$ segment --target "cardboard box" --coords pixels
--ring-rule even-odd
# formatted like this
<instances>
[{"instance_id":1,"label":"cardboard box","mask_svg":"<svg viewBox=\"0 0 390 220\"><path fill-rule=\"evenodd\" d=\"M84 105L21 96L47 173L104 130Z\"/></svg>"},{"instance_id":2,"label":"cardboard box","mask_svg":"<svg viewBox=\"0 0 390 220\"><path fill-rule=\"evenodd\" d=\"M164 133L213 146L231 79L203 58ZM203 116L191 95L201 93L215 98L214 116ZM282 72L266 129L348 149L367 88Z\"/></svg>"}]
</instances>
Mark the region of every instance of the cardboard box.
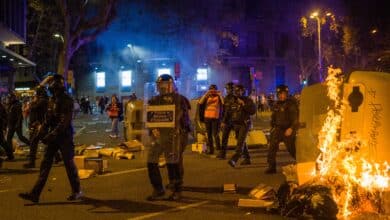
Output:
<instances>
[{"instance_id":1,"label":"cardboard box","mask_svg":"<svg viewBox=\"0 0 390 220\"><path fill-rule=\"evenodd\" d=\"M237 185L235 184L224 184L223 187L223 192L226 193L236 193L237 187Z\"/></svg>"},{"instance_id":2,"label":"cardboard box","mask_svg":"<svg viewBox=\"0 0 390 220\"><path fill-rule=\"evenodd\" d=\"M77 168L77 169L81 170L79 169L84 169L85 167L85 156L74 156L74 161Z\"/></svg>"},{"instance_id":3,"label":"cardboard box","mask_svg":"<svg viewBox=\"0 0 390 220\"><path fill-rule=\"evenodd\" d=\"M91 177L95 175L95 171L94 170L80 169L78 171L79 178L82 179L86 179Z\"/></svg>"},{"instance_id":4,"label":"cardboard box","mask_svg":"<svg viewBox=\"0 0 390 220\"><path fill-rule=\"evenodd\" d=\"M100 158L86 158L85 161L85 169L90 169L94 170L97 174L102 174L107 168L108 164L107 160L104 160ZM107 162L104 162L105 161Z\"/></svg>"},{"instance_id":5,"label":"cardboard box","mask_svg":"<svg viewBox=\"0 0 390 220\"><path fill-rule=\"evenodd\" d=\"M252 207L265 208L270 206L273 205L274 202L272 201L263 200L253 199L239 199L238 206L239 207Z\"/></svg>"},{"instance_id":6,"label":"cardboard box","mask_svg":"<svg viewBox=\"0 0 390 220\"><path fill-rule=\"evenodd\" d=\"M113 156L114 148L103 148L99 150L99 155L104 156L111 157Z\"/></svg>"},{"instance_id":7,"label":"cardboard box","mask_svg":"<svg viewBox=\"0 0 390 220\"><path fill-rule=\"evenodd\" d=\"M306 162L302 163L297 163L297 169L298 185L301 185L305 183L310 180L311 180L315 177L316 169L316 163L314 162Z\"/></svg>"},{"instance_id":8,"label":"cardboard box","mask_svg":"<svg viewBox=\"0 0 390 220\"><path fill-rule=\"evenodd\" d=\"M260 184L250 191L249 196L254 199L264 200L267 199L274 199L275 195L275 191L274 191L273 187L265 185L266 184Z\"/></svg>"}]
</instances>

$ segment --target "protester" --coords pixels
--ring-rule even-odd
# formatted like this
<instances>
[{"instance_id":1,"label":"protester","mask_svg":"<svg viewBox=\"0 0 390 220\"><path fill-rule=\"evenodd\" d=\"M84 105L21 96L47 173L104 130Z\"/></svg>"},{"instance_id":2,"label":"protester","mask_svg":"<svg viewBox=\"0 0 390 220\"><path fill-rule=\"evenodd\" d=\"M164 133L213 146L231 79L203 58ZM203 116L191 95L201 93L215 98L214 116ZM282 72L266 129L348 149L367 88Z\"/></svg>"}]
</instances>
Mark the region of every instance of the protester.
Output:
<instances>
[{"instance_id":1,"label":"protester","mask_svg":"<svg viewBox=\"0 0 390 220\"><path fill-rule=\"evenodd\" d=\"M23 134L22 127L23 119L22 110L22 106L14 92L11 92L8 97L9 107L8 106L7 121L8 121L7 126L8 130L7 135L7 150L6 148L7 156L7 160L14 160L13 149L12 140L15 133L15 131L19 139L27 145L30 145L29 141Z\"/></svg>"},{"instance_id":2,"label":"protester","mask_svg":"<svg viewBox=\"0 0 390 220\"><path fill-rule=\"evenodd\" d=\"M122 103L120 103L118 98L114 93L111 98L111 103L107 106L106 111L108 115L112 122L111 125L111 133L109 136L112 138L118 138L119 136L119 131L118 124L119 126L119 121L121 121L123 117L123 108Z\"/></svg>"},{"instance_id":3,"label":"protester","mask_svg":"<svg viewBox=\"0 0 390 220\"><path fill-rule=\"evenodd\" d=\"M204 122L205 122L208 141L207 148L208 146L207 154L214 154L214 142L217 150L221 149L220 137L219 136L220 122L222 117L223 105L224 104L223 99L221 92L217 90L217 86L213 84L214 85L210 85L209 89L201 98L198 103L201 105L205 105L203 115L204 113Z\"/></svg>"},{"instance_id":4,"label":"protester","mask_svg":"<svg viewBox=\"0 0 390 220\"><path fill-rule=\"evenodd\" d=\"M243 85L235 85L234 90L235 101L226 117L230 117L232 121L236 136L237 140L237 144L235 152L231 158L228 162L229 166L235 167L238 160L240 159L241 155L245 158L240 164L243 165L247 165L251 164L248 148L245 141L252 123L250 116L255 114L257 109L255 104L252 99L245 95L245 89Z\"/></svg>"},{"instance_id":5,"label":"protester","mask_svg":"<svg viewBox=\"0 0 390 220\"><path fill-rule=\"evenodd\" d=\"M26 193L20 193L19 196L23 199L31 201L38 204L41 193L49 175L49 173L53 163L53 159L58 150L61 152L69 181L72 189L72 194L66 199L70 201L80 199L83 195L80 188L80 181L74 160L73 125L72 127L73 109L73 101L71 97L66 94L66 90L64 84L64 78L60 75L56 74L45 79L41 84L42 86L48 83L50 93L54 95L49 101L47 114L43 125L44 130L48 129L48 133L43 137L42 142L48 145L43 157L40 168L39 177L31 191Z\"/></svg>"}]
</instances>

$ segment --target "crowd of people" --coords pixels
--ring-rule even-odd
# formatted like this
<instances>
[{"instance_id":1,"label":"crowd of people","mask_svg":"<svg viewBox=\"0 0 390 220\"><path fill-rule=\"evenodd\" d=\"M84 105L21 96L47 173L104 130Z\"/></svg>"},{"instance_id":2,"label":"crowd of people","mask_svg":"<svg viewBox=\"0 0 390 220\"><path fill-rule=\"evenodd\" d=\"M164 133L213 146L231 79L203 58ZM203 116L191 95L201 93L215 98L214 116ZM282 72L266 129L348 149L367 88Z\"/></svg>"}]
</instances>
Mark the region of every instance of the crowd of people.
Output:
<instances>
[{"instance_id":1,"label":"crowd of people","mask_svg":"<svg viewBox=\"0 0 390 220\"><path fill-rule=\"evenodd\" d=\"M0 103L1 128L0 139L0 144L5 150L8 162L14 160L12 145L12 139L15 132L21 141L30 146L29 162L23 165L26 169L35 167L35 163L38 143L41 142L47 146L40 167L40 172L37 180L31 191L19 194L21 198L37 203L50 171L53 162L62 156L72 190L68 200L76 200L82 196L78 174L73 160L74 154L72 119L73 121L76 101L66 94L62 76L57 75L46 78L38 87L27 108L18 99L15 93L9 93L5 107ZM173 79L170 75L162 74L156 81L158 95L154 96L148 101L148 105L157 107L166 108L172 106L174 117L163 118L159 117L165 123L152 123L148 127L151 140L151 145L148 152L147 165L149 179L153 189L152 194L146 198L153 201L165 198L165 188L172 192L167 199L176 200L181 198L184 173L183 160L183 153L188 143L188 135L192 129L189 113L191 107L190 103L186 97L178 93ZM229 82L225 84L225 97L215 84L210 85L208 91L198 100L199 118L205 124L207 136L207 149L206 154L213 154L218 151L217 158L225 160L229 133L234 130L237 143L234 153L228 160L228 165L236 168L238 160L242 159L240 165L248 165L252 163L246 142L247 135L252 125L252 117L259 108L251 97L246 95L246 88L242 85ZM296 100L289 97L288 87L284 85L279 85L276 90L277 99L265 102L261 101L264 97L260 96L260 100L261 108L269 107L272 113L271 118L271 130L267 160L268 164L265 174L271 174L276 173L276 153L279 148L279 143L284 142L290 155L295 159L295 138L298 127L298 105ZM100 115L105 113L112 120L110 138L118 138L119 134L118 123L123 120L123 105L115 94L108 101L105 95L96 99ZM164 187L158 164L161 156L166 158L169 183ZM86 114L90 114L89 97L83 97L80 101L80 110ZM24 137L22 128L23 118L28 116L29 138ZM165 122L172 120L172 126L166 126ZM48 96L46 90L46 84L52 95ZM148 118L159 113L148 113ZM131 100L136 100L136 95L132 94ZM218 135L222 131L222 139ZM0 166L3 161L0 156Z\"/></svg>"}]
</instances>

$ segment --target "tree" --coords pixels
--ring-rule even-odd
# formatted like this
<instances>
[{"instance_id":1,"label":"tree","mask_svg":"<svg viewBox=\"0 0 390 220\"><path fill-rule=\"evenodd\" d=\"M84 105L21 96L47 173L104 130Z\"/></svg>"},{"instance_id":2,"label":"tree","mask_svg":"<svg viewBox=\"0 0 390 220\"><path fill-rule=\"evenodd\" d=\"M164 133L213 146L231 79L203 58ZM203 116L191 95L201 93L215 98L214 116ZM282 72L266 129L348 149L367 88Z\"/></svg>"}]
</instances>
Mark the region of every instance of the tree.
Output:
<instances>
[{"instance_id":1,"label":"tree","mask_svg":"<svg viewBox=\"0 0 390 220\"><path fill-rule=\"evenodd\" d=\"M60 52L57 72L63 75L66 81L69 67L70 61L77 50L82 46L96 39L96 37L106 29L115 17L116 13L116 6L117 0L106 0L101 3L93 3L95 2L88 3L88 0L81 1L77 0L56 0L57 5L59 6L64 25L63 32L62 31L63 46Z\"/></svg>"}]
</instances>

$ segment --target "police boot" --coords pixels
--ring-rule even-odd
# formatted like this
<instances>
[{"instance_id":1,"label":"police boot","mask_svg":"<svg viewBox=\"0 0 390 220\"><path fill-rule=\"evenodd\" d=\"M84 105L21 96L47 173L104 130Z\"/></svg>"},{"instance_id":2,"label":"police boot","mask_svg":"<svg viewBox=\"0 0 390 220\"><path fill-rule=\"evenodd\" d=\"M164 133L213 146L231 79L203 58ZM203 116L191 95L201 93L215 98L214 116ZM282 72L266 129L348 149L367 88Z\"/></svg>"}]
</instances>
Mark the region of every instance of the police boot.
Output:
<instances>
[{"instance_id":1,"label":"police boot","mask_svg":"<svg viewBox=\"0 0 390 220\"><path fill-rule=\"evenodd\" d=\"M154 190L153 191L151 195L146 198L149 201L153 201L160 200L164 199L165 192L162 185L162 180L158 165L158 163L148 163L147 165L149 178Z\"/></svg>"}]
</instances>

